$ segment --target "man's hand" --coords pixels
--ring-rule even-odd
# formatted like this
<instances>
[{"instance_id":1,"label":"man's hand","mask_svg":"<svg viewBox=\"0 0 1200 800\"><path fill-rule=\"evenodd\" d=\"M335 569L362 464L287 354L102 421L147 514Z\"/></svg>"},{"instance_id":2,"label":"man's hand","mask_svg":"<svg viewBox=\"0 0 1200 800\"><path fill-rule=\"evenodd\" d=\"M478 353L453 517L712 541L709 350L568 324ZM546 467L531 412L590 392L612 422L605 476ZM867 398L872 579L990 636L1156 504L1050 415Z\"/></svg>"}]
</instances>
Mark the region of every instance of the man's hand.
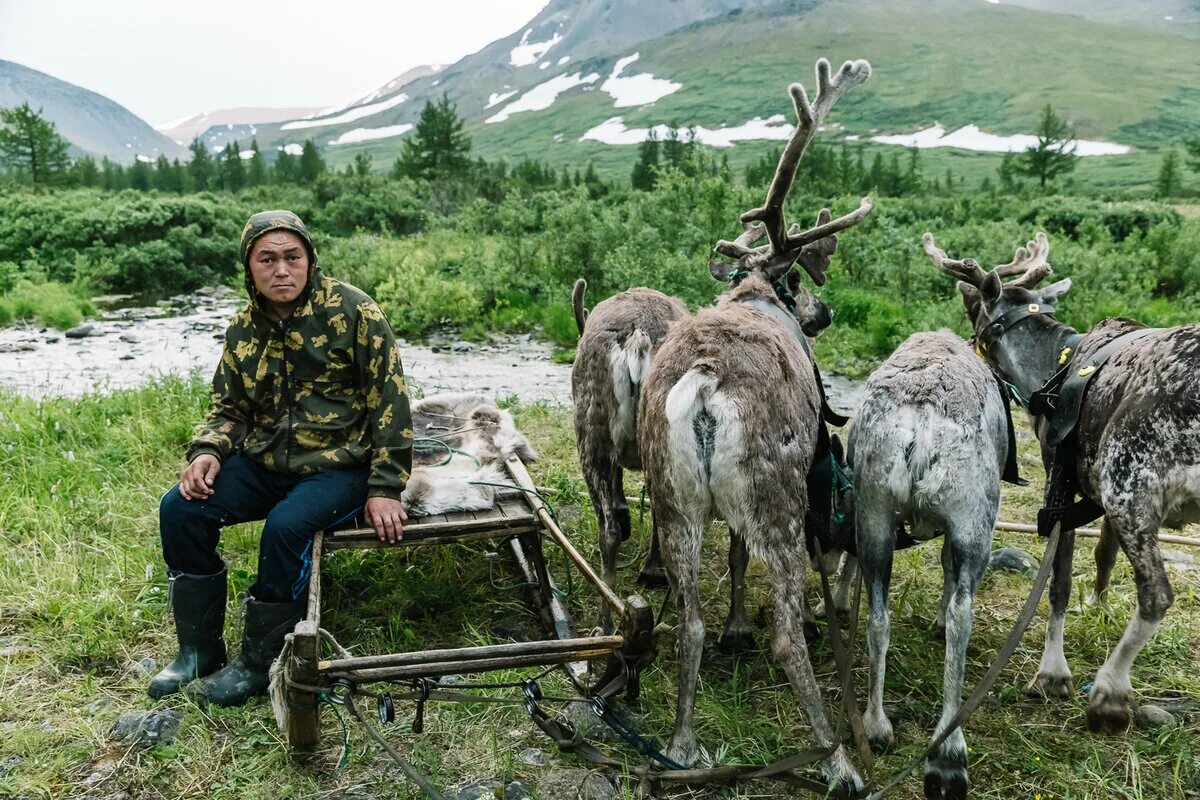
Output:
<instances>
[{"instance_id":1,"label":"man's hand","mask_svg":"<svg viewBox=\"0 0 1200 800\"><path fill-rule=\"evenodd\" d=\"M221 468L220 460L216 456L209 454L201 454L190 462L181 475L179 486L181 495L187 500L198 499L205 500L213 494L212 486Z\"/></svg>"},{"instance_id":2,"label":"man's hand","mask_svg":"<svg viewBox=\"0 0 1200 800\"><path fill-rule=\"evenodd\" d=\"M375 531L379 539L393 544L401 540L403 535L403 524L407 519L407 515L400 501L385 497L375 496L368 499L364 508L364 516L367 522Z\"/></svg>"}]
</instances>

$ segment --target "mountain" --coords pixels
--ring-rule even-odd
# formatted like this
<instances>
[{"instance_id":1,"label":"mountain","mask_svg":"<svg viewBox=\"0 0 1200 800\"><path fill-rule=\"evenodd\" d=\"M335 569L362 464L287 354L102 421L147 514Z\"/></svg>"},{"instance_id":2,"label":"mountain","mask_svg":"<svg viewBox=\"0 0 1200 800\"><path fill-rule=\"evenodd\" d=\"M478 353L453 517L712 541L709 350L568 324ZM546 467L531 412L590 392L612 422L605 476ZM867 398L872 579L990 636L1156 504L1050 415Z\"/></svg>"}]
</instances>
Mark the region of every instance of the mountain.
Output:
<instances>
[{"instance_id":1,"label":"mountain","mask_svg":"<svg viewBox=\"0 0 1200 800\"><path fill-rule=\"evenodd\" d=\"M131 162L139 155L150 158L163 154L172 158L186 156L186 149L117 103L99 94L13 62L0 60L0 107L12 107L27 102L35 110L40 108L44 117L55 124L59 133L81 152L97 157L105 157L125 163Z\"/></svg>"},{"instance_id":2,"label":"mountain","mask_svg":"<svg viewBox=\"0 0 1200 800\"><path fill-rule=\"evenodd\" d=\"M366 150L380 166L391 162L426 102L445 93L456 103L478 155L512 161L528 157L571 168L593 160L602 173L627 175L636 144L653 128L696 126L701 140L725 149L736 168L778 145L794 122L785 86L796 79L812 89L812 65L817 57L869 59L875 68L873 80L840 103L831 122L839 132L824 139L886 150L874 137L928 143L959 144L928 151L928 161L959 174L992 172L1002 150L1023 145L1047 102L1072 123L1082 141L1081 152L1124 153L1086 161L1079 171L1155 170L1161 149L1200 128L1200 4L1193 0L1003 0L669 0L554 0L522 28L437 73L312 118L259 127L259 143L279 147L313 137L335 166Z\"/></svg>"},{"instance_id":3,"label":"mountain","mask_svg":"<svg viewBox=\"0 0 1200 800\"><path fill-rule=\"evenodd\" d=\"M197 136L214 127L230 125L239 126L282 121L315 114L322 109L315 107L284 108L236 107L215 110L154 126L156 130L182 145L187 145Z\"/></svg>"}]
</instances>

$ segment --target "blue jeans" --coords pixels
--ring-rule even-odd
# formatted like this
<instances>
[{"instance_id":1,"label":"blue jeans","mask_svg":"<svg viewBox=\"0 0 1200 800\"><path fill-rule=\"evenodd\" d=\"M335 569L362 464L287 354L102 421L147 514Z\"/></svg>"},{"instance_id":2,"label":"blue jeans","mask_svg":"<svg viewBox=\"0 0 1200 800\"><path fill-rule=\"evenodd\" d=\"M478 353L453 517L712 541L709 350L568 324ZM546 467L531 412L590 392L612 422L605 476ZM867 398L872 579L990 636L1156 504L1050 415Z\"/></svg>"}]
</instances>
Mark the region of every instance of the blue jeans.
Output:
<instances>
[{"instance_id":1,"label":"blue jeans","mask_svg":"<svg viewBox=\"0 0 1200 800\"><path fill-rule=\"evenodd\" d=\"M366 499L368 467L328 470L303 477L275 472L255 463L238 453L225 460L214 482L212 495L207 499L185 500L176 484L160 501L160 534L167 570L198 575L219 574L225 566L217 551L221 528L229 525L266 519L260 540L257 579L250 592L256 600L267 602L288 602L304 596L311 571L311 549L314 533L356 516Z\"/></svg>"}]
</instances>

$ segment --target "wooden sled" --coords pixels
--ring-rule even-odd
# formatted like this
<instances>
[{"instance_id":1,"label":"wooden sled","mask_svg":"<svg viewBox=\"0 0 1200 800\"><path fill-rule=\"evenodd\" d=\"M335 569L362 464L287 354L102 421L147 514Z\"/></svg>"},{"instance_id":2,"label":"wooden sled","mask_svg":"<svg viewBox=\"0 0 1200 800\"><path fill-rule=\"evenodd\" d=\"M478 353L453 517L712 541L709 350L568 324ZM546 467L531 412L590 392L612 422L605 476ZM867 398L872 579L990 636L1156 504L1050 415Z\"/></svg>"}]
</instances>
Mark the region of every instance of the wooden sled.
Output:
<instances>
[{"instance_id":1,"label":"wooden sled","mask_svg":"<svg viewBox=\"0 0 1200 800\"><path fill-rule=\"evenodd\" d=\"M521 459L513 454L504 462L511 481L525 490L520 497L501 501L498 507L484 511L462 512L412 519L405 525L403 539L395 544L381 542L371 528L322 531L314 537L307 614L295 627L291 655L283 669L287 687L286 736L294 756L310 754L320 742L318 697L310 690L314 687L329 687L335 679L349 679L357 685L377 681L407 680L525 667L562 664L576 689L586 694L587 660L607 659L610 669L618 656L628 664L641 665L653 657L653 614L643 598L635 595L623 601L608 588L559 528L536 493L532 480ZM530 585L549 638L537 641L341 658L323 659L320 653L321 603L321 560L327 552L342 549L401 548L463 543L512 536L510 543L517 565ZM575 637L567 610L555 593L543 553L543 534L559 546L620 620L620 634L609 636Z\"/></svg>"}]
</instances>

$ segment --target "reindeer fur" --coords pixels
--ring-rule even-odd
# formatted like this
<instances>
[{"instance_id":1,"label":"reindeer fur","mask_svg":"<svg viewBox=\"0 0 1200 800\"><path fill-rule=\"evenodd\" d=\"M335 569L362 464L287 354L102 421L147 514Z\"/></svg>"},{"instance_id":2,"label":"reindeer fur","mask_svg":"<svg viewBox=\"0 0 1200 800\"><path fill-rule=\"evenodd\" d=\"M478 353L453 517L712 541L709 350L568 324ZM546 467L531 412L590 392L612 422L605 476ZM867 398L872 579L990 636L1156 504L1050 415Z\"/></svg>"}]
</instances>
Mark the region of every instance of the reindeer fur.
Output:
<instances>
[{"instance_id":1,"label":"reindeer fur","mask_svg":"<svg viewBox=\"0 0 1200 800\"><path fill-rule=\"evenodd\" d=\"M513 483L502 462L514 453L526 462L536 461L537 455L524 435L517 429L510 413L499 409L486 395L468 394L439 394L417 401L413 406L414 434L418 441L414 456L414 468L401 499L410 516L425 516L457 511L481 510L491 508L501 499L518 495L520 491L482 484L507 485ZM469 455L447 451L444 447L422 441L432 439Z\"/></svg>"},{"instance_id":2,"label":"reindeer fur","mask_svg":"<svg viewBox=\"0 0 1200 800\"><path fill-rule=\"evenodd\" d=\"M987 566L1000 499L1000 479L1007 454L1007 417L994 374L966 343L948 330L911 336L867 381L864 399L849 438L849 459L854 475L853 519L856 531L858 564L863 572L869 603L868 644L870 663L870 689L864 723L871 742L883 748L894 741L892 726L882 706L890 623L887 601L898 526L907 526L915 539L944 535L942 550L944 586L939 622L946 634L942 712L935 738L957 713L961 700L966 652L972 626L974 595ZM967 749L961 728L952 733L926 763L926 797L965 798ZM854 569L850 561L843 576Z\"/></svg>"},{"instance_id":3,"label":"reindeer fur","mask_svg":"<svg viewBox=\"0 0 1200 800\"><path fill-rule=\"evenodd\" d=\"M1132 565L1137 591L1137 608L1116 648L1096 674L1086 713L1090 730L1117 733L1130 724L1131 663L1159 626L1174 599L1157 538L1158 528L1200 521L1200 339L1200 325L1171 328L1131 342L1112 357L1091 381L1076 427L1076 471L1079 488L1106 511L1096 551L1097 573L1093 600L1101 602L1119 546ZM965 306L977 332L1012 309L1030 304L1051 305L1071 288L1069 278L1039 289L1035 285L1052 272L1046 260L1050 249L1044 234L1017 252L1023 277L1005 286L1000 279L1001 267L986 274L966 274L945 258L926 233L926 249L940 269L958 278ZM1015 325L988 348L987 356L1026 397L1043 385L1061 366L1063 350L1076 332L1048 315L1036 314ZM1063 644L1064 615L1070 598L1074 532L1064 530L1053 566L1046 643L1038 673L1027 689L1031 694L1067 698L1075 691ZM1144 327L1131 319L1115 318L1097 323L1078 344L1073 363L1082 364L1103 345L1122 333ZM1038 418L1035 422L1046 465L1052 462L1055 452L1046 445L1047 422Z\"/></svg>"},{"instance_id":4,"label":"reindeer fur","mask_svg":"<svg viewBox=\"0 0 1200 800\"><path fill-rule=\"evenodd\" d=\"M650 369L653 350L665 335L670 324L689 315L682 301L648 288L634 288L599 303L589 315L582 302L586 284L582 279L576 282L572 297L575 316L581 333L572 374L573 414L581 467L598 518L603 580L615 590L617 557L621 542L631 535L631 523L623 483L624 469L640 470L642 465L637 445L637 419L642 386ZM649 581L663 580L656 535L642 577ZM601 610L600 627L607 629L611 621L606 603Z\"/></svg>"},{"instance_id":5,"label":"reindeer fur","mask_svg":"<svg viewBox=\"0 0 1200 800\"><path fill-rule=\"evenodd\" d=\"M741 302L752 298L778 304L770 282L754 271L712 307L672 326L659 348L644 388L640 418L641 451L671 589L679 609L678 640L680 671L676 725L667 755L683 764L693 764L699 755L693 728L693 711L705 631L698 596L701 539L706 525L715 517L722 517L767 566L775 593L775 628L773 648L822 748L836 744L809 661L803 627L803 590L807 561L803 522L808 505L806 479L813 457L820 418L820 396L810 360L801 345L779 322ZM829 778L857 788L859 779L841 747L822 765ZM800 302L800 309L811 309L811 302Z\"/></svg>"}]
</instances>

